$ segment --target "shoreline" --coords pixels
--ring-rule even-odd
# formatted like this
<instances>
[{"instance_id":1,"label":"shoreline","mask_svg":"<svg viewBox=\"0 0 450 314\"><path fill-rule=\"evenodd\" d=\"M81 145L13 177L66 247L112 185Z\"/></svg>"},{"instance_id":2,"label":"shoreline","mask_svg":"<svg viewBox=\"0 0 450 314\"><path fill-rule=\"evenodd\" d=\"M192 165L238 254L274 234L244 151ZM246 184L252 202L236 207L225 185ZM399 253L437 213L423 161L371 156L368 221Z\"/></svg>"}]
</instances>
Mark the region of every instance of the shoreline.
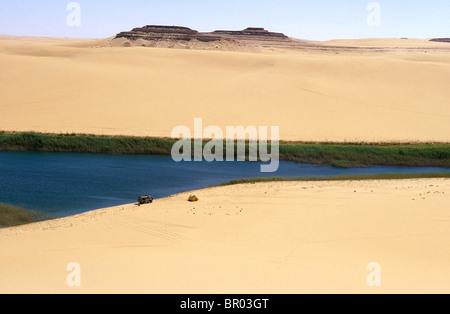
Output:
<instances>
[{"instance_id":1,"label":"shoreline","mask_svg":"<svg viewBox=\"0 0 450 314\"><path fill-rule=\"evenodd\" d=\"M392 181L404 182L418 180L446 180L450 179L450 172L446 173L400 174L364 175L349 175L325 177L299 178L256 178L231 180L218 185L206 187L200 189L181 192L170 195L154 200L152 204L147 204L139 205L136 203L130 203L91 210L84 212L62 217L46 219L25 224L14 226L0 228L0 236L2 231L10 231L21 228L28 229L27 227L35 226L49 222L55 222L55 223L68 221L72 219L87 218L101 214L108 214L109 211L121 208L132 207L137 209L152 206L154 203L169 200L176 198L184 197L188 204L196 204L188 201L188 196L217 189L236 186L249 187L260 184L297 184L301 183L310 184L318 183L329 184L344 182L352 183L353 182L372 182L383 181L387 182ZM26 210L33 212L33 210Z\"/></svg>"},{"instance_id":2,"label":"shoreline","mask_svg":"<svg viewBox=\"0 0 450 314\"><path fill-rule=\"evenodd\" d=\"M289 145L341 145L364 146L390 146L413 145L450 145L450 141L435 141L429 140L421 141L419 140L415 141L411 140L399 141L398 140L384 141L340 141L316 140L318 141L286 140L280 139L279 143ZM122 134L104 134L88 133L66 132L42 132L30 130L22 131L16 131L0 130L0 135L16 135L31 134L49 136L67 137L71 136L84 137L113 138L129 138L146 139L163 140L176 141L180 140L169 137L157 136L149 136L141 135L143 136ZM208 138L203 137L203 141L209 141L214 139ZM196 138L191 138L192 142ZM246 140L247 144L250 141Z\"/></svg>"},{"instance_id":3,"label":"shoreline","mask_svg":"<svg viewBox=\"0 0 450 314\"><path fill-rule=\"evenodd\" d=\"M206 187L202 189L186 191L178 193L154 200L154 202L178 197L184 195L191 195L200 192L223 187L236 185L249 186L257 184L272 183L305 183L336 182L371 181L403 181L425 179L450 179L450 171L445 173L427 173L405 174L400 173L390 174L360 175L347 175L324 177L315 177L293 178L275 177L257 178L239 179L231 180L214 186ZM43 213L34 211L31 209L26 209L27 212L41 214L41 220L13 226L0 227L0 231L15 228L19 228L52 221L54 222L66 219L74 218L80 216L86 216L91 213L95 214L101 212L106 211L111 208L134 206L140 207L135 203L130 203L128 204L122 204L110 207L95 209L72 215L55 218L50 218L46 219ZM6 206L10 204L2 204Z\"/></svg>"},{"instance_id":4,"label":"shoreline","mask_svg":"<svg viewBox=\"0 0 450 314\"><path fill-rule=\"evenodd\" d=\"M290 161L307 164L332 166L338 168L345 168L375 166L403 166L450 167L450 143L379 143L361 142L357 143L309 142L291 142L281 141L279 147L280 161ZM66 152L81 153L128 154L159 155L171 156L172 146L179 140L159 137L142 137L74 134L54 134L30 132L21 133L0 132L0 151ZM249 156L249 145L247 140L246 147L246 160ZM224 157L226 153L226 145L224 141ZM203 146L207 143L204 139ZM268 145L269 151L272 145ZM192 149L194 145L192 140Z\"/></svg>"}]
</instances>

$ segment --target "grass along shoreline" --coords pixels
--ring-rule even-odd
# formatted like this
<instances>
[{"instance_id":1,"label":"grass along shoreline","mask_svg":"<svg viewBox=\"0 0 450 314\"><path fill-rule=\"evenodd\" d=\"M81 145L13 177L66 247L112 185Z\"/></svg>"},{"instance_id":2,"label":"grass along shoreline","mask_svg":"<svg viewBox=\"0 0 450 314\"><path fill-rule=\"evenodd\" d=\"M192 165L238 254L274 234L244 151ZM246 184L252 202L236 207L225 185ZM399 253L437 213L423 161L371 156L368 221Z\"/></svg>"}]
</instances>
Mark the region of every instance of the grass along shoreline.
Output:
<instances>
[{"instance_id":1,"label":"grass along shoreline","mask_svg":"<svg viewBox=\"0 0 450 314\"><path fill-rule=\"evenodd\" d=\"M0 228L4 228L22 225L36 222L45 220L45 216L38 212L26 209L22 207L6 204L0 203Z\"/></svg>"},{"instance_id":2,"label":"grass along shoreline","mask_svg":"<svg viewBox=\"0 0 450 314\"><path fill-rule=\"evenodd\" d=\"M294 143L281 142L279 148L280 160L319 165L326 165L340 168L363 167L374 165L397 166L413 166L450 167L450 143L403 144L398 143ZM104 136L69 134L48 134L27 132L23 133L10 133L2 132L0 136L0 151L64 152L81 153L126 154L171 155L172 145L178 141L176 139L143 137L113 136ZM247 156L249 151L247 143ZM208 142L204 141L204 145Z\"/></svg>"},{"instance_id":3,"label":"grass along shoreline","mask_svg":"<svg viewBox=\"0 0 450 314\"><path fill-rule=\"evenodd\" d=\"M252 184L268 182L290 182L333 181L356 181L379 180L400 180L421 179L425 179L450 178L450 171L445 173L417 173L407 174L397 173L362 175L344 175L325 177L304 177L294 178L274 177L252 178L237 179L228 181L221 184L218 186L225 186L243 184Z\"/></svg>"}]
</instances>

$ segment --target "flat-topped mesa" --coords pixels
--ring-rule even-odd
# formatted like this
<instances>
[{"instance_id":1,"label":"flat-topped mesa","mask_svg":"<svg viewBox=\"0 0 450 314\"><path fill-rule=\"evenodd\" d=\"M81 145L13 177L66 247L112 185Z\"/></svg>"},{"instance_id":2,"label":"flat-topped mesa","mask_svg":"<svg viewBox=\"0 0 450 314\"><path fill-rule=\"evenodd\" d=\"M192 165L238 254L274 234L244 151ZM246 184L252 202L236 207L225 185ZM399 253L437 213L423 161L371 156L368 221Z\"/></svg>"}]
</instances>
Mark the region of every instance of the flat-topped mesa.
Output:
<instances>
[{"instance_id":1,"label":"flat-topped mesa","mask_svg":"<svg viewBox=\"0 0 450 314\"><path fill-rule=\"evenodd\" d=\"M250 27L246 29L241 31L218 30L216 30L211 34L226 36L239 37L246 39L273 40L287 39L290 38L282 33L269 32L263 28Z\"/></svg>"},{"instance_id":2,"label":"flat-topped mesa","mask_svg":"<svg viewBox=\"0 0 450 314\"><path fill-rule=\"evenodd\" d=\"M256 43L260 46L275 46L288 44L293 42L290 38L281 33L271 32L263 28L250 27L240 31L223 30L219 30L212 32L200 32L187 27L177 26L151 25L135 28L130 31L122 32L116 35L110 44L125 47L135 46L156 47L169 47L203 49L254 49Z\"/></svg>"},{"instance_id":3,"label":"flat-topped mesa","mask_svg":"<svg viewBox=\"0 0 450 314\"><path fill-rule=\"evenodd\" d=\"M223 38L217 36L213 36L209 34L200 33L187 27L175 26L148 25L143 27L135 28L131 31L118 33L115 38L125 38L134 41L139 39L153 41L161 40L165 40L186 41L197 40L205 42L216 41L222 40Z\"/></svg>"},{"instance_id":4,"label":"flat-topped mesa","mask_svg":"<svg viewBox=\"0 0 450 314\"><path fill-rule=\"evenodd\" d=\"M149 25L147 25L141 28L135 28L131 31L137 32L154 33L176 34L188 34L193 35L198 34L198 31L194 30L191 29L187 27L175 26L150 25Z\"/></svg>"}]
</instances>

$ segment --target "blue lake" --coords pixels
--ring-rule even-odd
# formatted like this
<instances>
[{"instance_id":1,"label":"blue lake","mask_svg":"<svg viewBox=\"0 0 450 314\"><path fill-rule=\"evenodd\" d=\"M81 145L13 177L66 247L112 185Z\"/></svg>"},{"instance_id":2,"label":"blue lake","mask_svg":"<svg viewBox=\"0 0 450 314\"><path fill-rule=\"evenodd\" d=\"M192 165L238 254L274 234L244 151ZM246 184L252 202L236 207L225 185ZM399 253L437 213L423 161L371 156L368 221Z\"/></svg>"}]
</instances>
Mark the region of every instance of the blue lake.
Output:
<instances>
[{"instance_id":1,"label":"blue lake","mask_svg":"<svg viewBox=\"0 0 450 314\"><path fill-rule=\"evenodd\" d=\"M136 202L137 196L150 194L157 198L219 184L232 179L260 177L322 177L346 174L409 173L432 172L449 172L447 168L423 167L393 167L377 166L365 168L339 169L331 167L298 164L289 162L281 162L279 169L275 174L260 173L260 163L236 162L185 162L177 163L167 156L121 155L18 152L0 152L0 203L7 203L41 211L51 217L61 217L101 208Z\"/></svg>"}]
</instances>

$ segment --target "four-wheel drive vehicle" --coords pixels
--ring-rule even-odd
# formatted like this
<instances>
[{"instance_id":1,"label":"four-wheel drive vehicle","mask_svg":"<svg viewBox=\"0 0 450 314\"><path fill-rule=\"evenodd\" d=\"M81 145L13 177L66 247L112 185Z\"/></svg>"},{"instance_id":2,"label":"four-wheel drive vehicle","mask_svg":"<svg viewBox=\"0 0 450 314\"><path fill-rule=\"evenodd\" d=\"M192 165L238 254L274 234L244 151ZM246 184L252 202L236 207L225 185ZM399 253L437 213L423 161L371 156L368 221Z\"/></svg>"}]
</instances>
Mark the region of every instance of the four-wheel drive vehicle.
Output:
<instances>
[{"instance_id":1,"label":"four-wheel drive vehicle","mask_svg":"<svg viewBox=\"0 0 450 314\"><path fill-rule=\"evenodd\" d=\"M140 205L152 203L154 199L153 198L151 195L145 195L147 196L142 196L138 197L138 204Z\"/></svg>"}]
</instances>

